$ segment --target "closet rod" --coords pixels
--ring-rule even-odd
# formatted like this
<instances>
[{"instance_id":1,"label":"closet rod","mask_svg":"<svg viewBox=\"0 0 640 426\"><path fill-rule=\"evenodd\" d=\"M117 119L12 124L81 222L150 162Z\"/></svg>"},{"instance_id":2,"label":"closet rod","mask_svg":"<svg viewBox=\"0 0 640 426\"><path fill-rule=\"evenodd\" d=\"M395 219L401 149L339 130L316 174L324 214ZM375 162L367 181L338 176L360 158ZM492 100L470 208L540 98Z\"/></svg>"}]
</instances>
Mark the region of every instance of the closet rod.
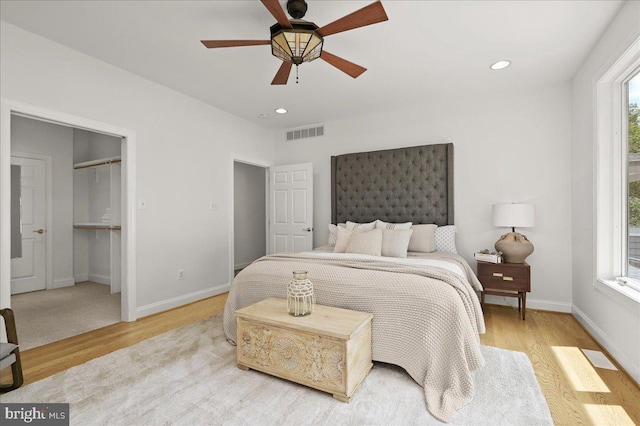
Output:
<instances>
[{"instance_id":1,"label":"closet rod","mask_svg":"<svg viewBox=\"0 0 640 426\"><path fill-rule=\"evenodd\" d=\"M77 166L74 166L74 169L80 169L94 167L102 165L106 165L114 163L118 163L122 161L121 159L111 159L113 160L108 160L100 162L89 164Z\"/></svg>"},{"instance_id":2,"label":"closet rod","mask_svg":"<svg viewBox=\"0 0 640 426\"><path fill-rule=\"evenodd\" d=\"M121 226L119 225L73 225L74 230L75 229L90 230L102 230L117 231L121 230Z\"/></svg>"}]
</instances>

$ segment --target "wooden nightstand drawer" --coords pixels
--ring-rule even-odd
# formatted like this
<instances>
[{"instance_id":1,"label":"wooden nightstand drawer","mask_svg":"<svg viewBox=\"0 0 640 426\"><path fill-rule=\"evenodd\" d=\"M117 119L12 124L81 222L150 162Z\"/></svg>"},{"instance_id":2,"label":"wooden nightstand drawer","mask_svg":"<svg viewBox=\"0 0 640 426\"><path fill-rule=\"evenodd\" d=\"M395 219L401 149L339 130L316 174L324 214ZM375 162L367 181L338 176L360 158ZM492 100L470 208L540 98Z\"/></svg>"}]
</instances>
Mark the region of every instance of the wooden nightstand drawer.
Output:
<instances>
[{"instance_id":1,"label":"wooden nightstand drawer","mask_svg":"<svg viewBox=\"0 0 640 426\"><path fill-rule=\"evenodd\" d=\"M485 289L495 289L517 291L530 291L530 279L519 277L514 277L506 274L502 276L486 275L485 274L477 276Z\"/></svg>"},{"instance_id":2,"label":"wooden nightstand drawer","mask_svg":"<svg viewBox=\"0 0 640 426\"><path fill-rule=\"evenodd\" d=\"M505 263L499 264L495 264L483 262L477 262L478 277L484 288L499 289L517 291L530 291L530 268L528 264L511 264Z\"/></svg>"},{"instance_id":3,"label":"wooden nightstand drawer","mask_svg":"<svg viewBox=\"0 0 640 426\"><path fill-rule=\"evenodd\" d=\"M522 302L522 319L524 320L525 316L526 302L526 293L530 291L530 266L526 263L519 264L511 263L504 263L496 264L478 261L477 264L477 276L484 289L482 293L482 303L484 306L484 298L485 294L512 297L517 297L519 312Z\"/></svg>"},{"instance_id":4,"label":"wooden nightstand drawer","mask_svg":"<svg viewBox=\"0 0 640 426\"><path fill-rule=\"evenodd\" d=\"M482 262L477 262L478 275L497 277L507 277L529 279L530 275L530 268L528 264L513 264L503 263L497 264Z\"/></svg>"}]
</instances>

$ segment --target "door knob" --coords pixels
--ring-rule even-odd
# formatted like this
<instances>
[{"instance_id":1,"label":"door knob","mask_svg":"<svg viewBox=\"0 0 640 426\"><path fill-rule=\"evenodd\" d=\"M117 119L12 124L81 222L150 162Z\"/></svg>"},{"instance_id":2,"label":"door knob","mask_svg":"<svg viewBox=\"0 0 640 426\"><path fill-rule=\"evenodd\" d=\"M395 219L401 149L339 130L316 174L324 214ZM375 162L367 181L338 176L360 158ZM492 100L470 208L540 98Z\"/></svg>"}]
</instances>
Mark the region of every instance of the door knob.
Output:
<instances>
[{"instance_id":1,"label":"door knob","mask_svg":"<svg viewBox=\"0 0 640 426\"><path fill-rule=\"evenodd\" d=\"M37 230L32 231L35 233L42 234L46 231L43 229L39 229Z\"/></svg>"},{"instance_id":2,"label":"door knob","mask_svg":"<svg viewBox=\"0 0 640 426\"><path fill-rule=\"evenodd\" d=\"M306 227L308 228L303 229L303 231L312 232L313 230L314 229L310 227Z\"/></svg>"}]
</instances>

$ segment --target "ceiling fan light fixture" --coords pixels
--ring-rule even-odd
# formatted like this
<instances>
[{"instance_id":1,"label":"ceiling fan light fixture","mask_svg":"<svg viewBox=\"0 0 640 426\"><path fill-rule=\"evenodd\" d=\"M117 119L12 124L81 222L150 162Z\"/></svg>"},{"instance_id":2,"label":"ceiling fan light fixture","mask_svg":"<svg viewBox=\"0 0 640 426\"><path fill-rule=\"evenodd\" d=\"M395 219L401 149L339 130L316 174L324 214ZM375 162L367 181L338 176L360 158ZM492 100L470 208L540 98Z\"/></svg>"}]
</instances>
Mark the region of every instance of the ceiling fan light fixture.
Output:
<instances>
[{"instance_id":1,"label":"ceiling fan light fixture","mask_svg":"<svg viewBox=\"0 0 640 426\"><path fill-rule=\"evenodd\" d=\"M277 23L270 28L270 38L266 40L201 40L202 44L209 49L248 46L272 45L272 55L282 61L271 83L273 85L286 85L293 65L296 65L296 84L298 80L298 66L304 62L310 62L319 58L353 78L357 78L366 71L366 68L323 50L324 37L387 21L388 17L380 0L374 2L319 28L315 23L302 20L307 10L307 4L305 0L287 0L287 9L293 20L288 19L284 10L280 4L281 0L260 0L273 17Z\"/></svg>"},{"instance_id":2,"label":"ceiling fan light fixture","mask_svg":"<svg viewBox=\"0 0 640 426\"><path fill-rule=\"evenodd\" d=\"M296 21L294 20L290 22L293 28L283 28L279 23L271 27L271 37L272 55L284 61L299 65L304 62L310 62L320 57L323 45L323 38L316 31L318 28L314 23L300 20Z\"/></svg>"}]
</instances>

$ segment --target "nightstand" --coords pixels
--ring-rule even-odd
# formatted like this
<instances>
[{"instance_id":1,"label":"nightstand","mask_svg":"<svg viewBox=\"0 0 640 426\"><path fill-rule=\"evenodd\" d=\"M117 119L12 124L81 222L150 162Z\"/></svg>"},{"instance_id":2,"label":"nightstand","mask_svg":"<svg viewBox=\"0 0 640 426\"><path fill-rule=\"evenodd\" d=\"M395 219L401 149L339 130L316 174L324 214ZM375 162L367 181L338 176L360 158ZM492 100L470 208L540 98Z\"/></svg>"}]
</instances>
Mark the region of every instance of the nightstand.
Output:
<instances>
[{"instance_id":1,"label":"nightstand","mask_svg":"<svg viewBox=\"0 0 640 426\"><path fill-rule=\"evenodd\" d=\"M477 272L478 278L484 288L481 297L481 303L484 305L485 294L518 298L518 311L522 313L522 320L525 320L526 300L526 293L530 291L530 265L526 263L502 263L496 264L477 261Z\"/></svg>"}]
</instances>

